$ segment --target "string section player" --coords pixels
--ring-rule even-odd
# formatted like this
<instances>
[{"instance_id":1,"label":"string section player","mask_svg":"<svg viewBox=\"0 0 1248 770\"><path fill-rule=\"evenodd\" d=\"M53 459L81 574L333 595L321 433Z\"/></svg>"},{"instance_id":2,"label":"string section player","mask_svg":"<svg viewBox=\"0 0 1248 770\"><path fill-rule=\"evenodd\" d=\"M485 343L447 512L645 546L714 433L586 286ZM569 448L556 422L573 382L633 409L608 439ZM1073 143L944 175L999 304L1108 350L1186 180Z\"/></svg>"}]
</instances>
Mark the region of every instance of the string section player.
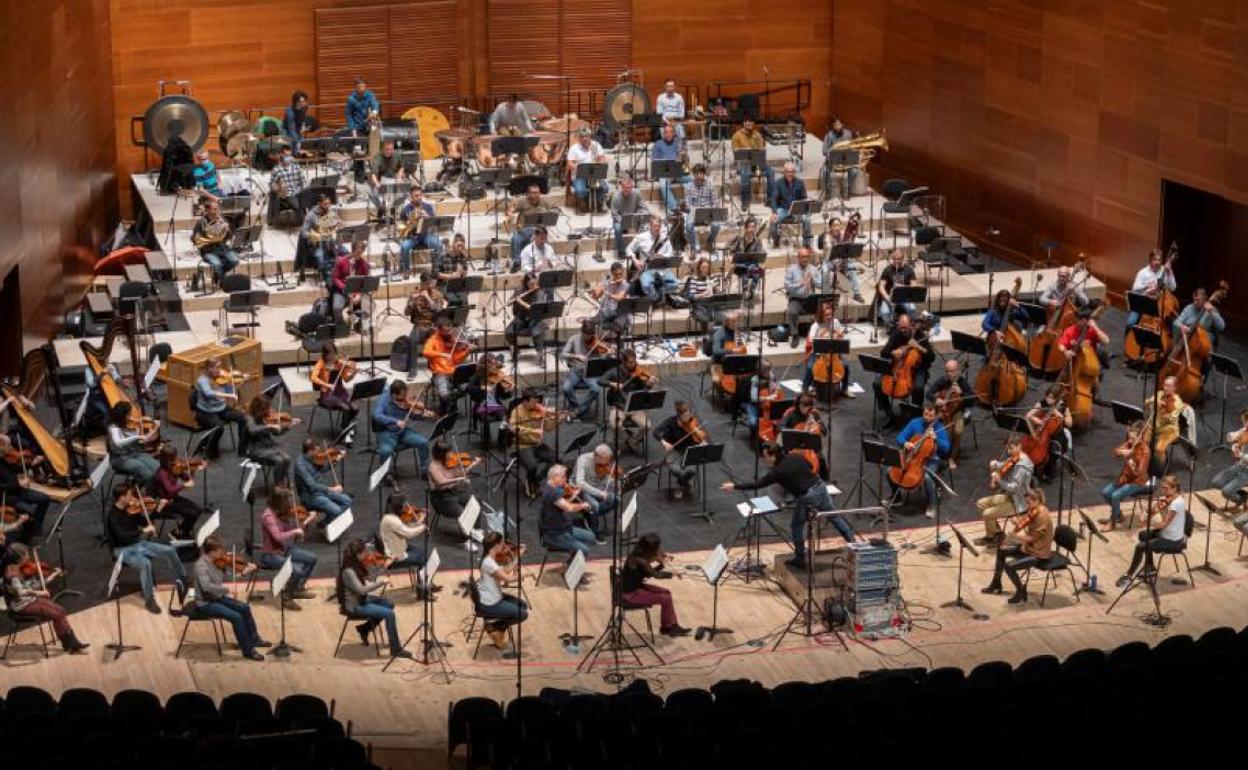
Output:
<instances>
[{"instance_id":1,"label":"string section player","mask_svg":"<svg viewBox=\"0 0 1248 770\"><path fill-rule=\"evenodd\" d=\"M352 361L342 358L332 341L326 341L310 375L310 380L318 392L318 405L340 416L340 425L348 425L354 422L358 413L357 407L351 402L348 387L357 374L357 365ZM352 446L354 439L354 430L343 439L346 446Z\"/></svg>"},{"instance_id":2,"label":"string section player","mask_svg":"<svg viewBox=\"0 0 1248 770\"><path fill-rule=\"evenodd\" d=\"M452 384L452 377L456 367L465 362L472 353L476 351L477 347L464 336L462 327L456 328L447 317L443 316L436 319L434 332L426 340L422 351L430 370L433 389L439 401L439 412L444 415L454 409L454 402L457 394Z\"/></svg>"},{"instance_id":3,"label":"string section player","mask_svg":"<svg viewBox=\"0 0 1248 770\"><path fill-rule=\"evenodd\" d=\"M1033 567L1049 558L1053 552L1054 528L1051 515L1045 504L1045 494L1042 488L1027 489L1024 498L1024 510L1019 517L1014 531L1010 536L1011 544L997 549L992 582L981 591L987 594L1002 594L1001 578L1003 571L1014 587L1014 593L1008 600L1008 604L1019 604L1027 601L1027 591L1019 576L1019 572Z\"/></svg>"},{"instance_id":4,"label":"string section player","mask_svg":"<svg viewBox=\"0 0 1248 770\"><path fill-rule=\"evenodd\" d=\"M649 424L648 416L644 410L625 412L628 394L636 391L652 389L659 381L655 374L640 366L634 350L626 349L620 353L619 365L599 378L598 383L607 393L607 403L610 408L608 417L611 426L623 433L623 444L636 455L643 456L642 442Z\"/></svg>"},{"instance_id":5,"label":"string section player","mask_svg":"<svg viewBox=\"0 0 1248 770\"><path fill-rule=\"evenodd\" d=\"M885 428L897 426L899 418L894 412L893 399L908 399L915 403L922 399L931 365L936 356L930 337L929 323L925 320L916 324L907 313L897 317L897 322L881 351L881 357L891 362L891 370L889 374L878 375L873 385L877 407L886 415Z\"/></svg>"},{"instance_id":6,"label":"string section player","mask_svg":"<svg viewBox=\"0 0 1248 770\"><path fill-rule=\"evenodd\" d=\"M543 441L547 430L553 430L561 414L543 404L541 390L527 387L522 393L520 403L515 405L508 419L516 450L516 460L524 472L525 490L530 498L535 497L548 470L558 460L555 451Z\"/></svg>"},{"instance_id":7,"label":"string section player","mask_svg":"<svg viewBox=\"0 0 1248 770\"><path fill-rule=\"evenodd\" d=\"M414 420L419 417L426 418L436 416L425 404L410 395L407 383L397 379L392 381L374 406L372 416L377 432L377 456L379 464L389 460L397 450L414 448L421 468L428 468L430 453L428 439L415 428ZM392 468L388 477L392 486L398 486Z\"/></svg>"},{"instance_id":8,"label":"string section player","mask_svg":"<svg viewBox=\"0 0 1248 770\"><path fill-rule=\"evenodd\" d=\"M950 435L950 452L948 461L951 468L956 469L960 453L960 447L967 420L970 416L970 409L974 402L975 392L962 370L960 362L955 358L949 358L944 363L943 372L929 383L925 391L925 399L935 404L941 419Z\"/></svg>"},{"instance_id":9,"label":"string section player","mask_svg":"<svg viewBox=\"0 0 1248 770\"><path fill-rule=\"evenodd\" d=\"M990 475L989 484L990 494L976 501L976 506L985 526L985 534L979 541L980 545L999 546L1004 537L999 520L1022 514L1028 509L1026 494L1031 486L1034 468L1031 458L1022 451L1022 441L1017 435L1011 435L1006 442L1004 459L991 461L989 465Z\"/></svg>"},{"instance_id":10,"label":"string section player","mask_svg":"<svg viewBox=\"0 0 1248 770\"><path fill-rule=\"evenodd\" d=\"M598 328L592 320L586 319L581 322L579 334L571 336L563 346L562 357L568 369L561 385L561 391L565 403L573 413L576 420L583 420L591 414L595 408L602 389L597 380L586 376L587 363L591 358L614 355L614 348L601 339L598 334ZM580 388L585 390L584 398L578 395Z\"/></svg>"},{"instance_id":11,"label":"string section player","mask_svg":"<svg viewBox=\"0 0 1248 770\"><path fill-rule=\"evenodd\" d=\"M937 487L934 477L939 471L948 454L950 446L947 430L940 421L935 405L931 403L924 403L921 415L910 420L895 439L901 451L902 465L890 469L888 479L896 495L922 487L926 501L925 515L929 518L935 518L935 506L937 498Z\"/></svg>"},{"instance_id":12,"label":"string section player","mask_svg":"<svg viewBox=\"0 0 1248 770\"><path fill-rule=\"evenodd\" d=\"M706 444L709 440L709 433L698 420L692 409L686 401L679 400L674 403L674 413L657 425L653 432L654 437L660 441L665 451L664 457L669 473L679 486L679 490L673 490L674 499L679 499L693 496L692 481L698 471L697 467L688 467L684 465L683 454L689 447ZM681 453L679 464L670 456L675 452Z\"/></svg>"}]
</instances>

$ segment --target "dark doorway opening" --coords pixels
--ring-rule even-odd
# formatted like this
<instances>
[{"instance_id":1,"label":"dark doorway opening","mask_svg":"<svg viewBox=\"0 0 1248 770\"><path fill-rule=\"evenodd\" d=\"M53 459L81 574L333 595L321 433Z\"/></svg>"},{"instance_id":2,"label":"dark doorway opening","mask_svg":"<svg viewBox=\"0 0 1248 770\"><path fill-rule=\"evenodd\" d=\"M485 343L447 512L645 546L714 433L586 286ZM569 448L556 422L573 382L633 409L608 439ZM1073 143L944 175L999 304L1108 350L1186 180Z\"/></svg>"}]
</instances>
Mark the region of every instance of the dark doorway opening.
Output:
<instances>
[{"instance_id":1,"label":"dark doorway opening","mask_svg":"<svg viewBox=\"0 0 1248 770\"><path fill-rule=\"evenodd\" d=\"M23 329L18 266L14 266L5 276L0 287L0 376L14 376L19 373L22 356Z\"/></svg>"},{"instance_id":2,"label":"dark doorway opening","mask_svg":"<svg viewBox=\"0 0 1248 770\"><path fill-rule=\"evenodd\" d=\"M1230 284L1230 299L1220 307L1230 327L1243 329L1248 317L1248 267L1244 262L1248 251L1248 207L1209 192L1169 180L1162 180L1161 242L1163 250L1173 242L1178 244L1180 257L1175 269L1180 303L1184 305L1189 301L1192 292L1196 287L1214 288L1224 279Z\"/></svg>"}]
</instances>

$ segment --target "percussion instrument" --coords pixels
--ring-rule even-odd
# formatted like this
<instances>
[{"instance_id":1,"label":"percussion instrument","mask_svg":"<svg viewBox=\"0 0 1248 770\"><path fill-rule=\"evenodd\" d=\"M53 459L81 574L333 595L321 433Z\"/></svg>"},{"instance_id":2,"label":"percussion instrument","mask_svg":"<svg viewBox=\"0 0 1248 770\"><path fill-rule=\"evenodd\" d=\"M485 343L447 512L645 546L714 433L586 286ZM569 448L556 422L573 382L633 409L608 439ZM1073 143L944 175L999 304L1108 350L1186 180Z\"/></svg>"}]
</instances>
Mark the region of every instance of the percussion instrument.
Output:
<instances>
[{"instance_id":1,"label":"percussion instrument","mask_svg":"<svg viewBox=\"0 0 1248 770\"><path fill-rule=\"evenodd\" d=\"M466 144L476 135L469 129L444 129L436 132L435 134L442 156L453 159L460 159L464 157Z\"/></svg>"},{"instance_id":2,"label":"percussion instrument","mask_svg":"<svg viewBox=\"0 0 1248 770\"><path fill-rule=\"evenodd\" d=\"M637 83L623 83L608 91L603 102L603 122L609 131L615 132L627 127L635 116L653 113L654 103L646 89Z\"/></svg>"},{"instance_id":3,"label":"percussion instrument","mask_svg":"<svg viewBox=\"0 0 1248 770\"><path fill-rule=\"evenodd\" d=\"M445 151L437 137L437 133L450 129L450 125L446 116L437 108L421 105L409 109L402 114L402 118L416 123L418 130L420 156L422 160L435 160Z\"/></svg>"},{"instance_id":4,"label":"percussion instrument","mask_svg":"<svg viewBox=\"0 0 1248 770\"><path fill-rule=\"evenodd\" d=\"M556 133L567 136L568 135L575 136L581 128L591 128L590 123L578 117L574 114L569 114L563 117L553 118L543 121L539 125L543 131Z\"/></svg>"},{"instance_id":5,"label":"percussion instrument","mask_svg":"<svg viewBox=\"0 0 1248 770\"><path fill-rule=\"evenodd\" d=\"M537 166L543 166L556 165L562 161L567 149L566 138L564 134L548 131L542 131L527 134L526 137L535 138L537 143L528 150L528 159Z\"/></svg>"},{"instance_id":6,"label":"percussion instrument","mask_svg":"<svg viewBox=\"0 0 1248 770\"><path fill-rule=\"evenodd\" d=\"M166 151L170 139L178 137L194 151L199 150L206 142L209 131L209 121L207 112L199 102L186 95L167 95L158 99L147 108L142 119L143 137L141 141L132 136L132 141L160 153Z\"/></svg>"},{"instance_id":7,"label":"percussion instrument","mask_svg":"<svg viewBox=\"0 0 1248 770\"><path fill-rule=\"evenodd\" d=\"M382 120L380 130L381 142L393 141L397 150L420 150L420 135L418 126L415 121L403 118Z\"/></svg>"},{"instance_id":8,"label":"percussion instrument","mask_svg":"<svg viewBox=\"0 0 1248 770\"><path fill-rule=\"evenodd\" d=\"M485 168L492 168L496 166L499 160L494 157L492 150L493 141L501 137L495 135L484 135L474 137L470 140L473 150L475 156L479 165Z\"/></svg>"},{"instance_id":9,"label":"percussion instrument","mask_svg":"<svg viewBox=\"0 0 1248 770\"><path fill-rule=\"evenodd\" d=\"M219 145L221 152L230 157L234 157L239 151L244 151L248 140L252 138L250 134L251 127L250 122L242 112L237 110L225 112L218 120L217 127Z\"/></svg>"}]
</instances>

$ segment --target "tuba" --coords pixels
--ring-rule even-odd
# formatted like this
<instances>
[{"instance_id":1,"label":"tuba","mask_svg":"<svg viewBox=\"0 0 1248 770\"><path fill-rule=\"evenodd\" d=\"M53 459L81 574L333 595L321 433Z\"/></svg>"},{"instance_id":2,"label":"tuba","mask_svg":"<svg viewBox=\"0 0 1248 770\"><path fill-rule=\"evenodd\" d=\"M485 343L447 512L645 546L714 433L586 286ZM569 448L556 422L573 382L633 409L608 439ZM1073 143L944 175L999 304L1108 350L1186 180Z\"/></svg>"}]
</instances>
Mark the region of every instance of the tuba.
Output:
<instances>
[{"instance_id":1,"label":"tuba","mask_svg":"<svg viewBox=\"0 0 1248 770\"><path fill-rule=\"evenodd\" d=\"M851 139L833 144L830 148L836 150L859 150L859 166L865 166L874 156L877 150L885 152L889 152L889 147L885 129L867 134Z\"/></svg>"}]
</instances>

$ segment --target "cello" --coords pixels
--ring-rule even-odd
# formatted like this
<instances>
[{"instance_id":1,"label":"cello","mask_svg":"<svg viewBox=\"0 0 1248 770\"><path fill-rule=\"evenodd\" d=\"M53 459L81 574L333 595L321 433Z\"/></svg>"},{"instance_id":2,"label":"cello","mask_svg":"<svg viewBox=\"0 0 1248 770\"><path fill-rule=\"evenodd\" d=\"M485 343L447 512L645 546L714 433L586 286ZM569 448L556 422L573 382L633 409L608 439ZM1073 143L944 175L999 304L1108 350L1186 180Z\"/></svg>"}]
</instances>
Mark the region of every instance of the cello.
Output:
<instances>
[{"instance_id":1,"label":"cello","mask_svg":"<svg viewBox=\"0 0 1248 770\"><path fill-rule=\"evenodd\" d=\"M1029 365L1033 371L1054 375L1059 374L1067 362L1058 345L1061 330L1066 328L1075 320L1077 309L1072 298L1074 294L1090 277L1085 261L1081 259L1073 265L1070 281L1057 307L1048 309L1045 327L1033 335L1028 347Z\"/></svg>"},{"instance_id":2,"label":"cello","mask_svg":"<svg viewBox=\"0 0 1248 770\"><path fill-rule=\"evenodd\" d=\"M1162 286L1156 296L1159 316L1144 315L1140 318L1136 326L1152 331L1161 338L1161 350L1171 350L1171 336L1170 324L1180 311L1178 300L1174 294ZM1156 364L1161 358L1160 350L1143 350L1136 339L1133 329L1128 328L1124 343L1123 353L1128 365L1138 366ZM1173 272L1173 265L1178 259L1178 248L1176 243L1172 243L1163 264Z\"/></svg>"},{"instance_id":3,"label":"cello","mask_svg":"<svg viewBox=\"0 0 1248 770\"><path fill-rule=\"evenodd\" d=\"M977 373L974 388L979 402L986 407L1015 405L1023 398L1027 389L1027 373L1024 368L1005 357L1002 347L1007 346L1019 351L1026 350L1026 341L1016 327L1007 322L1002 333L1002 340L998 344L991 334L986 341L989 351L987 362ZM1014 282L1011 296L1016 297L1021 290L1022 280L1019 276Z\"/></svg>"},{"instance_id":4,"label":"cello","mask_svg":"<svg viewBox=\"0 0 1248 770\"><path fill-rule=\"evenodd\" d=\"M1078 430L1086 429L1090 423L1092 410L1101 372L1101 363L1094 346L1087 344L1087 338L1093 322L1105 311L1105 305L1100 305L1092 312L1089 321L1076 342L1075 355L1068 361L1067 366L1059 376L1058 383L1063 389L1063 398L1072 414L1072 426Z\"/></svg>"},{"instance_id":5,"label":"cello","mask_svg":"<svg viewBox=\"0 0 1248 770\"><path fill-rule=\"evenodd\" d=\"M912 336L905 346L894 352L894 358L891 372L881 376L881 388L884 394L894 399L904 399L909 397L913 389L915 371L922 362L926 351L919 341L919 334L927 332L927 321L920 320L915 323L915 328Z\"/></svg>"},{"instance_id":6,"label":"cello","mask_svg":"<svg viewBox=\"0 0 1248 770\"><path fill-rule=\"evenodd\" d=\"M894 486L908 490L916 488L923 482L926 463L937 451L934 424L930 424L922 434L911 437L903 449L901 465L889 469L889 479Z\"/></svg>"},{"instance_id":7,"label":"cello","mask_svg":"<svg viewBox=\"0 0 1248 770\"><path fill-rule=\"evenodd\" d=\"M1027 420L1028 434L1021 439L1021 451L1028 456L1035 468L1042 468L1049 460L1050 447L1057 434L1064 428L1066 405L1059 399L1053 406L1049 408L1038 428L1030 419Z\"/></svg>"},{"instance_id":8,"label":"cello","mask_svg":"<svg viewBox=\"0 0 1248 770\"><path fill-rule=\"evenodd\" d=\"M830 400L832 386L840 384L845 377L845 367L840 355L835 353L814 354L812 339L807 338L807 356L815 356L811 371L813 381L819 386L818 391L824 394L825 399ZM843 337L843 332L837 333L831 331L824 325L829 319L834 325L835 321L832 316L834 308L831 302L823 302L820 307L820 317L815 321L819 325L816 338L829 338L834 339Z\"/></svg>"},{"instance_id":9,"label":"cello","mask_svg":"<svg viewBox=\"0 0 1248 770\"><path fill-rule=\"evenodd\" d=\"M1220 287L1208 297L1206 305L1186 335L1180 335L1174 340L1155 381L1159 391L1166 378L1173 376L1176 380L1176 391L1185 403L1193 403L1200 398L1203 388L1203 372L1212 352L1212 340L1210 334L1201 324L1211 311L1211 307L1221 302L1229 292L1229 284L1224 279L1218 283Z\"/></svg>"}]
</instances>

